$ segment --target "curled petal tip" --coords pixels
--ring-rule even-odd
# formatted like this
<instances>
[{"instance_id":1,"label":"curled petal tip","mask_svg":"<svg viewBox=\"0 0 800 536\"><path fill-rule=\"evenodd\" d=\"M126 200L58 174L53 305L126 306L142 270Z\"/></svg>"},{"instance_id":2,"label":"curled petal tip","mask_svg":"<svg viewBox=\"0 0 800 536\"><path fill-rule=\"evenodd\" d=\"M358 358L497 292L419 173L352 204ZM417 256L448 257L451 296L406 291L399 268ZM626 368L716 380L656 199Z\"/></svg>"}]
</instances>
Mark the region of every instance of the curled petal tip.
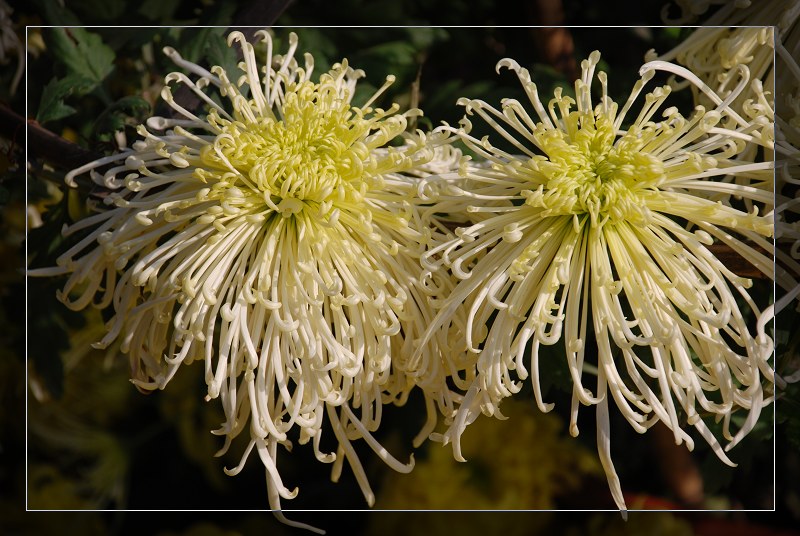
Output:
<instances>
[{"instance_id":1,"label":"curled petal tip","mask_svg":"<svg viewBox=\"0 0 800 536\"><path fill-rule=\"evenodd\" d=\"M502 68L507 68L512 70L518 73L521 69L520 65L514 60L510 58L502 58L496 65L496 72L499 73Z\"/></svg>"},{"instance_id":2,"label":"curled petal tip","mask_svg":"<svg viewBox=\"0 0 800 536\"><path fill-rule=\"evenodd\" d=\"M245 42L246 40L242 32L238 31L232 31L228 36L227 40L228 46L232 46L231 45L235 39L241 42Z\"/></svg>"}]
</instances>

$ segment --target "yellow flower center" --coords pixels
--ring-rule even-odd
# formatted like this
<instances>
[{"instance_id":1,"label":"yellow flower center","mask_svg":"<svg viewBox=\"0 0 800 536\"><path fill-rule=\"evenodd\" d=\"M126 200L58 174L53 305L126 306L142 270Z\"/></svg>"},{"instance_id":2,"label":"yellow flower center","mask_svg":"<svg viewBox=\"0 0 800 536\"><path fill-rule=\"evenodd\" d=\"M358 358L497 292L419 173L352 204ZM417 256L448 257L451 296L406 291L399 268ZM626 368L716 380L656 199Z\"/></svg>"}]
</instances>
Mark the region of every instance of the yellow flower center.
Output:
<instances>
[{"instance_id":1,"label":"yellow flower center","mask_svg":"<svg viewBox=\"0 0 800 536\"><path fill-rule=\"evenodd\" d=\"M643 225L649 218L639 194L644 190L656 188L664 179L664 167L660 160L641 150L650 136L638 129L631 129L618 138L609 117L600 113L595 115L572 112L566 118L566 129L539 129L533 135L545 155L533 157L526 165L535 171L535 180L539 185L537 189L522 192L528 205L545 209L547 216L588 214L593 224L625 220Z\"/></svg>"},{"instance_id":2,"label":"yellow flower center","mask_svg":"<svg viewBox=\"0 0 800 536\"><path fill-rule=\"evenodd\" d=\"M350 106L331 77L326 77L318 84L306 81L287 88L285 99L280 109L281 116L239 117L232 121L223 118L213 109L207 119L218 131L216 140L201 150L202 169L198 169L198 177L204 180L213 177L229 185L238 180L248 187L247 195L261 198L268 207L287 216L310 208L316 213L328 213L337 201L359 199L364 187L364 180L376 175L376 163L370 156L372 130L386 130L395 135L395 122L401 130L400 122L390 120L381 122L390 126L375 126L386 114L380 111L368 118L363 117L373 111ZM237 178L232 181L224 172L233 172Z\"/></svg>"}]
</instances>

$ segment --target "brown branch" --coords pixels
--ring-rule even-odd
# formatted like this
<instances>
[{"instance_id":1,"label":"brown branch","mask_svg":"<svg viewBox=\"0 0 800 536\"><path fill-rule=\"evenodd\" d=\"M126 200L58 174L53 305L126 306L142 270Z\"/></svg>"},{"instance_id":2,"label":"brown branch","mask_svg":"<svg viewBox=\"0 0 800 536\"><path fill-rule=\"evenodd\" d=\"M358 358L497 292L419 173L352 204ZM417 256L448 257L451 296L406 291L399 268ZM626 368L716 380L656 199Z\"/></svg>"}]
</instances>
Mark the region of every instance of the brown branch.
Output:
<instances>
[{"instance_id":1,"label":"brown branch","mask_svg":"<svg viewBox=\"0 0 800 536\"><path fill-rule=\"evenodd\" d=\"M704 496L704 483L698 465L687 448L683 445L676 445L673 432L662 422L658 422L651 429L652 445L655 451L662 477L675 497L683 506L696 508L703 506Z\"/></svg>"},{"instance_id":2,"label":"brown branch","mask_svg":"<svg viewBox=\"0 0 800 536\"><path fill-rule=\"evenodd\" d=\"M33 119L28 120L0 102L0 135L21 145L25 143L27 129L27 146L29 156L40 158L57 167L67 169L72 169L104 156L84 148L61 137L45 128Z\"/></svg>"},{"instance_id":3,"label":"brown branch","mask_svg":"<svg viewBox=\"0 0 800 536\"><path fill-rule=\"evenodd\" d=\"M764 273L744 258L727 244L716 243L707 247L722 263L725 266L738 276L753 279L769 279L768 275ZM770 256L770 253L751 243L746 243L756 249L761 253Z\"/></svg>"},{"instance_id":4,"label":"brown branch","mask_svg":"<svg viewBox=\"0 0 800 536\"><path fill-rule=\"evenodd\" d=\"M580 78L580 73L575 56L575 48L572 35L569 29L564 27L565 16L561 0L536 0L526 4L529 17L537 27L531 29L536 48L546 63L562 73L570 80Z\"/></svg>"}]
</instances>

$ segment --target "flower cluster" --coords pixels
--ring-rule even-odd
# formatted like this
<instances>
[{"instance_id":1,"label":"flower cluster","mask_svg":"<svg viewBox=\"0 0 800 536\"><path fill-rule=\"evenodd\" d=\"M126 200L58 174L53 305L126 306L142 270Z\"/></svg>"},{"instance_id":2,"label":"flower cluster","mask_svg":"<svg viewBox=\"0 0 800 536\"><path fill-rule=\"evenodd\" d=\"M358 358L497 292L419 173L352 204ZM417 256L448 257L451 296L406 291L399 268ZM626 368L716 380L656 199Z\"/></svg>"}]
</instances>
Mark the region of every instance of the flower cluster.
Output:
<instances>
[{"instance_id":1,"label":"flower cluster","mask_svg":"<svg viewBox=\"0 0 800 536\"><path fill-rule=\"evenodd\" d=\"M773 235L772 215L738 209L712 198L717 192L769 205L773 194L761 179L761 172L772 170L772 162L746 162L735 157L749 144L764 144L759 122L747 121L689 71L661 61L645 64L628 100L621 107L607 96L607 76L595 70L601 55L596 52L581 64L582 77L574 83L575 99L558 90L545 108L527 70L508 59L497 64L517 73L535 114L532 118L522 103L506 98L499 110L481 100L462 99L460 104L492 127L520 153L510 154L487 139L471 137L472 122L466 118L453 133L488 163L429 179L442 185L438 211L474 214L473 222L428 251L423 261L432 269L447 267L460 280L425 336L455 328L448 313L463 304L468 312L464 331L469 350L478 354L477 373L442 440L453 442L455 457L461 458L459 437L480 414L501 415L501 401L522 389L519 381L531 377L537 405L544 412L553 408L543 400L540 384L539 347L562 341L573 384L570 432L576 436L579 405L597 405L597 433L599 453L618 507L626 508L610 454L610 400L639 433L661 420L673 431L676 443L694 443L681 424L682 419L695 428L725 463L733 464L700 415L705 412L723 419L728 450L750 430L769 399L761 381L771 381L772 340L748 323L748 311L757 317L762 312L748 291L751 281L733 274L708 248L717 239L766 272L772 261L746 242ZM691 116L683 117L675 107L663 108L672 88L664 85L644 94L637 114L634 105L657 70L668 70L694 84L715 104L710 110L698 105ZM749 416L738 432L728 429L733 409L744 408ZM590 88L597 78L601 100L593 105ZM594 393L585 384L588 375L596 379Z\"/></svg>"},{"instance_id":2,"label":"flower cluster","mask_svg":"<svg viewBox=\"0 0 800 536\"><path fill-rule=\"evenodd\" d=\"M723 5L708 18L706 24L716 26L695 30L676 48L658 57L663 60L674 60L689 68L730 103L732 107L743 116L763 122L765 139L771 135L775 143L766 145L765 158L774 158L775 162L775 268L774 278L778 290L774 303L766 309L759 320L760 326L766 326L779 313L792 304L800 310L800 203L797 187L800 183L800 67L797 60L800 49L800 3L769 0L758 2L740 0ZM684 23L692 21L709 9L707 0L679 0ZM779 386L785 386L784 381L796 382L800 377L793 355L783 361L782 377L775 376ZM739 73L749 73L751 81L738 96L729 96L739 77ZM752 146L745 158L752 158L757 148Z\"/></svg>"},{"instance_id":3,"label":"flower cluster","mask_svg":"<svg viewBox=\"0 0 800 536\"><path fill-rule=\"evenodd\" d=\"M225 437L224 452L241 433L250 436L239 466L225 472L238 474L254 449L265 467L271 508L298 493L285 486L277 466L278 446L311 443L317 460L332 464L336 481L346 458L370 506L375 499L352 442L361 438L393 469L407 473L415 464L398 462L375 438L384 404L403 405L413 389L423 393L428 416L414 446L429 438L453 445L455 458L462 461L460 436L481 414L502 417L501 404L530 378L537 407L550 412L541 387L540 348L559 344L573 384L569 431L576 436L579 406L596 406L598 449L616 504L626 507L610 453L610 412L613 405L639 433L662 421L673 433L676 443L694 446L686 425L693 427L725 463L734 464L725 454L752 429L771 397L773 343L763 324L765 306L746 280L715 256L712 245L723 244L763 272L772 275L774 124L773 107L756 74L739 60L719 80L660 59L646 63L625 103L613 102L597 51L584 61L572 95L560 87L545 104L527 70L509 58L497 65L515 72L530 102L504 99L498 108L480 99L461 98L466 114L459 126L411 132L408 123L422 111L375 107L393 77L362 103L354 97L362 73L343 60L315 78L311 54L298 63L298 38L291 33L286 54L274 54L271 34L258 31L255 45L235 31L227 41L241 50L238 72L202 68L168 47L164 51L183 71L168 74L161 98L173 109L171 117L152 117L137 129L140 139L124 151L92 162L66 175L69 185L87 176L106 191L102 208L64 231L75 243L57 259L57 267L35 271L39 275L69 275L59 298L73 310L92 306L113 311L98 347L116 344L129 356L134 384L144 391L164 389L186 364L203 362L208 400L219 399L226 419L214 433ZM648 87L665 71L695 89L699 102L689 116L667 104L672 86ZM336 452L322 450L323 423L334 431ZM196 111L181 105L176 87L202 103ZM477 117L495 132L476 139L472 122ZM721 420L725 447L707 425L709 417ZM740 409L748 415L738 428L730 417ZM473 156L463 156L455 142L462 142ZM447 429L433 434L441 415Z\"/></svg>"},{"instance_id":4,"label":"flower cluster","mask_svg":"<svg viewBox=\"0 0 800 536\"><path fill-rule=\"evenodd\" d=\"M777 224L776 239L793 241L791 248L777 248L775 252L777 264L775 279L783 294L776 302L775 310L779 311L798 297L800 276L800 231L797 222L798 201L795 194L800 158L800 121L800 70L796 61L800 36L800 4L771 0L761 2L741 1L725 3L705 21L711 27L698 29L672 50L657 56L652 50L649 58L676 62L687 67L721 97L726 99L737 113L763 125L761 134L765 141L774 140L774 144L763 144L768 150L763 157L776 160L775 209ZM709 9L707 1L685 0L679 3L683 13L680 23L691 22ZM760 146L752 145L740 156L746 160L752 160ZM708 100L694 87L695 99L701 103Z\"/></svg>"},{"instance_id":5,"label":"flower cluster","mask_svg":"<svg viewBox=\"0 0 800 536\"><path fill-rule=\"evenodd\" d=\"M380 424L382 403L402 403L415 383L424 384L434 425L434 402L452 406L438 352L447 350L447 340L421 350L418 361L409 362L413 344L434 317L427 296L448 286L448 280L433 274L423 280L418 260L433 232L420 224L422 205L415 200L420 177L456 165L460 157L440 134L406 133L408 119L420 111L373 108L373 103L393 81L392 77L369 99L358 107L352 101L360 72L343 61L313 81L313 57L306 55L303 67L296 61L297 36L290 35L288 54L273 56L270 34L258 32L268 50L266 63L259 68L253 46L239 33L230 34L229 43L239 43L243 56L239 81L217 66L208 71L185 60L173 48L164 51L190 74L169 74L161 97L177 112L173 118L153 117L137 130L141 137L129 150L91 163L67 175L68 183L84 173L109 190L105 209L65 230L65 235L86 234L58 259L58 271L71 274L60 297L70 308L111 307L114 312L100 348L117 341L130 359L134 383L142 390L163 389L183 364L203 361L209 399L220 399L227 419L215 433L227 437L223 452L243 430L251 436L240 465L227 472L237 474L254 448L266 468L272 508L297 493L284 486L276 466L277 445L290 446L290 433L299 428L299 443L312 442L317 459L333 464L336 475L347 458L370 505L375 499L350 441L362 437L392 468L407 472L414 465L397 462L371 435ZM196 115L175 101L172 83L186 87L209 107L206 115ZM322 423L328 420L340 446L335 454L320 451Z\"/></svg>"}]
</instances>

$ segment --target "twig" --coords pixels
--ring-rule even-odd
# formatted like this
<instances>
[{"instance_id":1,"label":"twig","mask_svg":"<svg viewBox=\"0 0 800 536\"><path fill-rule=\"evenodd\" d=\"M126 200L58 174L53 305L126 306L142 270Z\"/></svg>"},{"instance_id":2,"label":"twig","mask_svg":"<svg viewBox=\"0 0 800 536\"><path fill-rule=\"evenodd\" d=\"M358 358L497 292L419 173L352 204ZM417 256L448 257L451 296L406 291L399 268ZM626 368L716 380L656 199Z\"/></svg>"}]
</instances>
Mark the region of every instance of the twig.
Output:
<instances>
[{"instance_id":1,"label":"twig","mask_svg":"<svg viewBox=\"0 0 800 536\"><path fill-rule=\"evenodd\" d=\"M708 249L729 269L738 276L753 279L769 279L768 275L764 273L744 258L735 250L726 244L716 243L708 246ZM769 256L770 253L751 243L745 242L748 245L755 248L761 253Z\"/></svg>"},{"instance_id":2,"label":"twig","mask_svg":"<svg viewBox=\"0 0 800 536\"><path fill-rule=\"evenodd\" d=\"M74 168L101 157L103 155L84 148L61 137L43 127L34 120L28 120L0 102L0 134L23 145L25 141L25 132L27 127L28 155L43 159L55 166L66 169Z\"/></svg>"}]
</instances>

